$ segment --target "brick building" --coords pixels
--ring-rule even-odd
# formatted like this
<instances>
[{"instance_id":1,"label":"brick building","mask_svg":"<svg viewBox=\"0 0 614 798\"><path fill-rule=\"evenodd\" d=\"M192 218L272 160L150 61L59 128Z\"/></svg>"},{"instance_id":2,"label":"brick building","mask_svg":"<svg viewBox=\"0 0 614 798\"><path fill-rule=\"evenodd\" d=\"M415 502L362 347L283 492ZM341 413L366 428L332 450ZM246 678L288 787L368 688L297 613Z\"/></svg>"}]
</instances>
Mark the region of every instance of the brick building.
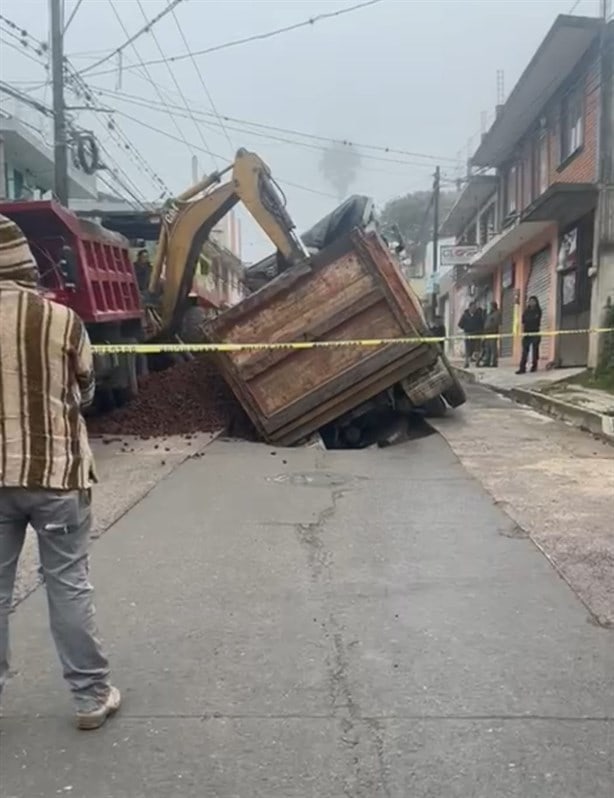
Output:
<instances>
[{"instance_id":1,"label":"brick building","mask_svg":"<svg viewBox=\"0 0 614 798\"><path fill-rule=\"evenodd\" d=\"M502 308L504 338L501 343L501 357L518 359L521 345L519 315L529 295L538 296L543 309L542 330L586 329L598 320L600 308L592 307L597 270L595 241L600 229L595 216L599 195L600 159L612 140L605 141L601 116L603 86L611 84L603 80L604 41L611 47L613 25L594 18L559 16L530 62L474 154L465 188L442 227L441 235L454 235L458 243L479 246L468 267L459 271L453 289L457 315L472 296L483 304L495 298ZM542 337L541 364L585 365L590 361L588 333Z\"/></svg>"}]
</instances>

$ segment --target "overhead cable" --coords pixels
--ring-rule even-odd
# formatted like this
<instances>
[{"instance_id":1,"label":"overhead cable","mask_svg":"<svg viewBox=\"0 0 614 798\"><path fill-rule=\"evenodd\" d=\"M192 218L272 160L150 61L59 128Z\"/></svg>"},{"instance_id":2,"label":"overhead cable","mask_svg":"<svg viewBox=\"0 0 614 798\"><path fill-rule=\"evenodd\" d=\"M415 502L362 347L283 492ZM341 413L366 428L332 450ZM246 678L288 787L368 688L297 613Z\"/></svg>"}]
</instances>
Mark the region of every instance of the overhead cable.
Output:
<instances>
[{"instance_id":1,"label":"overhead cable","mask_svg":"<svg viewBox=\"0 0 614 798\"><path fill-rule=\"evenodd\" d=\"M167 6L158 14L150 20L147 21L145 26L131 36L122 44L107 55L90 65L81 70L81 74L88 72L106 62L115 56L119 54L129 46L132 46L135 41L145 33L152 31L153 26L176 7L176 6L184 0L171 0Z\"/></svg>"},{"instance_id":2,"label":"overhead cable","mask_svg":"<svg viewBox=\"0 0 614 798\"><path fill-rule=\"evenodd\" d=\"M321 21L341 16L383 2L383 0L369 0L332 12L322 13L297 23L266 32L230 41L188 54L178 54L167 59L171 62L179 61L191 57L204 55L253 42L270 38L296 30L303 27L312 26ZM162 60L152 60L145 63L152 65L162 63ZM116 70L107 70L94 73L98 75L107 74ZM137 65L128 65L123 69L134 69ZM94 67L87 67L88 71Z\"/></svg>"}]
</instances>

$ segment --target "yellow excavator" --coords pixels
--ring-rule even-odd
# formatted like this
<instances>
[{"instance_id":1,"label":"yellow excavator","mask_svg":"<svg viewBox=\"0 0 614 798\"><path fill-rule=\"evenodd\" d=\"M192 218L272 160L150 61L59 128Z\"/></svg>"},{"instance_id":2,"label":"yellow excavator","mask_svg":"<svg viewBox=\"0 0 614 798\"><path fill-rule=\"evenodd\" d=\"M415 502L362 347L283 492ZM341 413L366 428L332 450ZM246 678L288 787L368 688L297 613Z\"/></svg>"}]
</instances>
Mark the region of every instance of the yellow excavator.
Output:
<instances>
[{"instance_id":1,"label":"yellow excavator","mask_svg":"<svg viewBox=\"0 0 614 798\"><path fill-rule=\"evenodd\" d=\"M283 195L273 179L269 168L257 154L239 149L233 163L222 170L212 173L170 202L164 210L160 234L153 263L146 302L147 322L147 339L167 340L180 335L182 340L193 342L198 336L199 321L204 320L204 311L188 303L196 267L205 243L215 225L240 201L272 242L286 264L292 265L308 257L309 253L296 233L294 224L285 207ZM232 173L228 182L222 183L223 176Z\"/></svg>"}]
</instances>

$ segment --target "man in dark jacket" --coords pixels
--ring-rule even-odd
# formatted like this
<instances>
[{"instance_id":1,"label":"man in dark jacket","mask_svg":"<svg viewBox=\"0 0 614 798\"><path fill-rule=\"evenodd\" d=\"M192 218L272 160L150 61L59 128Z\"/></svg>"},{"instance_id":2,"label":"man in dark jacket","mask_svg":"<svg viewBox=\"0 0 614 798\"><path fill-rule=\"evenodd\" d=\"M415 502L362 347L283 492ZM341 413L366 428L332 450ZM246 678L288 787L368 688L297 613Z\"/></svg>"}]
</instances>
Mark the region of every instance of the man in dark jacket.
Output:
<instances>
[{"instance_id":1,"label":"man in dark jacket","mask_svg":"<svg viewBox=\"0 0 614 798\"><path fill-rule=\"evenodd\" d=\"M493 301L490 306L490 308L484 323L484 332L485 336L498 335L500 331L501 321L501 314L497 302ZM497 338L485 338L483 346L483 365L486 367L498 367L498 354L499 342Z\"/></svg>"},{"instance_id":2,"label":"man in dark jacket","mask_svg":"<svg viewBox=\"0 0 614 798\"><path fill-rule=\"evenodd\" d=\"M465 334L465 368L468 368L475 353L480 351L480 344L479 335L483 332L484 318L482 309L478 307L476 301L471 301L470 305L464 312L459 322L459 327Z\"/></svg>"},{"instance_id":3,"label":"man in dark jacket","mask_svg":"<svg viewBox=\"0 0 614 798\"><path fill-rule=\"evenodd\" d=\"M522 315L523 336L522 341L522 353L520 365L517 374L525 374L530 352L532 355L531 373L537 371L539 359L540 336L539 334L541 326L542 316L542 310L538 298L534 295L529 297L526 307Z\"/></svg>"}]
</instances>

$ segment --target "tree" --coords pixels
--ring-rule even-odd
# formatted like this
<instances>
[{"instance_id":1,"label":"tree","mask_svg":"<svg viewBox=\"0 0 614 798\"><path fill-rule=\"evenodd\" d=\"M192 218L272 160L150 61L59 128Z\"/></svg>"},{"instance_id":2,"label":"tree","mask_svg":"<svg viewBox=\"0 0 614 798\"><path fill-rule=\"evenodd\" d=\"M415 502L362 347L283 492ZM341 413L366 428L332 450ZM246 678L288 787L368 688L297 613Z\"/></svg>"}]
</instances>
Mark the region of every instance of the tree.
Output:
<instances>
[{"instance_id":1,"label":"tree","mask_svg":"<svg viewBox=\"0 0 614 798\"><path fill-rule=\"evenodd\" d=\"M393 199L386 203L381 214L382 229L397 227L403 236L407 245L411 243L426 243L433 238L433 214L431 202L432 196L432 191L417 191ZM456 199L457 195L451 192L440 192L440 223L445 219Z\"/></svg>"},{"instance_id":2,"label":"tree","mask_svg":"<svg viewBox=\"0 0 614 798\"><path fill-rule=\"evenodd\" d=\"M346 198L350 187L356 178L361 162L361 156L352 145L341 142L339 141L323 152L319 165L321 171L324 177L335 190L340 202Z\"/></svg>"}]
</instances>

